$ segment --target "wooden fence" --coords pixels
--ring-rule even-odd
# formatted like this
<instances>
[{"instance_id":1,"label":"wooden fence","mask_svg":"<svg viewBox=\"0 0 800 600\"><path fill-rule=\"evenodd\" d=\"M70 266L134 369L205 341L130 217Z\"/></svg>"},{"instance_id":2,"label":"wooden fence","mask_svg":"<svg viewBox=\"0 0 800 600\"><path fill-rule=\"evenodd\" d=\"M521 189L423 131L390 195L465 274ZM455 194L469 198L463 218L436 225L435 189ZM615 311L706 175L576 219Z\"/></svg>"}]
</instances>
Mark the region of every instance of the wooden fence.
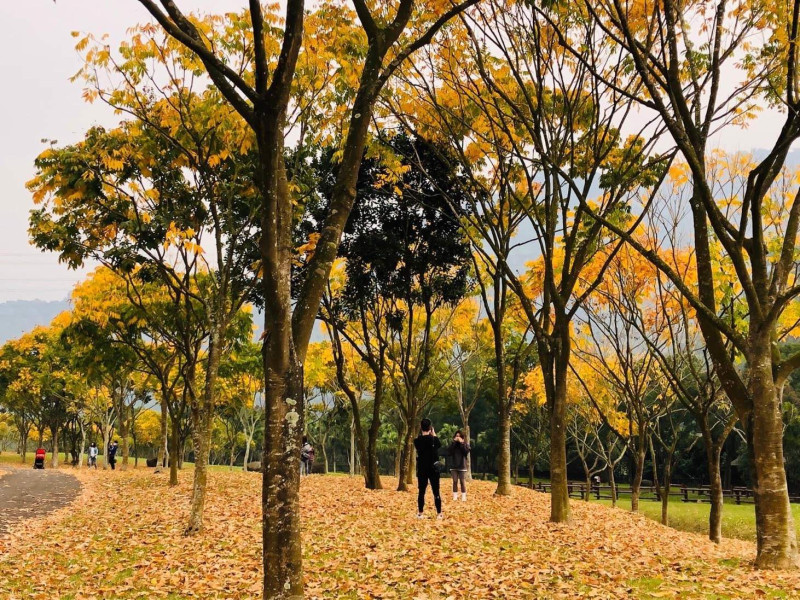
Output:
<instances>
[{"instance_id":1,"label":"wooden fence","mask_svg":"<svg viewBox=\"0 0 800 600\"><path fill-rule=\"evenodd\" d=\"M711 503L709 486L694 487L677 486L671 486L669 496L679 498L684 502ZM568 486L569 496L575 498L586 499L587 493L596 499L612 499L612 489L610 485L592 485L588 491L585 483L569 482ZM754 503L753 491L745 487L735 487L728 490L723 490L723 498L733 500L736 505ZM640 487L640 500L661 501L661 495L655 486L649 485ZM617 499L630 496L632 492L630 488L617 486L616 491ZM552 484L539 482L535 485L535 489L549 494ZM790 503L800 503L800 496L790 496Z\"/></svg>"}]
</instances>

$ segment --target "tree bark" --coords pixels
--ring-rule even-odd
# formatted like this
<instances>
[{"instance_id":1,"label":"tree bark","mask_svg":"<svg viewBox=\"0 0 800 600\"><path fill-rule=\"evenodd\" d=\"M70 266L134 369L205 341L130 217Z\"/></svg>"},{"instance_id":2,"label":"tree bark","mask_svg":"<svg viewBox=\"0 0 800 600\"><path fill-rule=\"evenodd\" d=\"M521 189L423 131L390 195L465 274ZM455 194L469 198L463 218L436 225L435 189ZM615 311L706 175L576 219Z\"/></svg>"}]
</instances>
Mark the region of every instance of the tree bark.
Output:
<instances>
[{"instance_id":1,"label":"tree bark","mask_svg":"<svg viewBox=\"0 0 800 600\"><path fill-rule=\"evenodd\" d=\"M365 484L367 489L371 489L375 490L383 488L379 471L377 448L379 432L381 423L380 410L383 398L383 387L382 378L375 378L380 380L380 385L376 380L376 385L373 403L373 409L372 420L368 432L366 463L364 467Z\"/></svg>"},{"instance_id":2,"label":"tree bark","mask_svg":"<svg viewBox=\"0 0 800 600\"><path fill-rule=\"evenodd\" d=\"M178 473L180 453L180 425L178 415L170 414L170 417L172 433L170 440L170 451L169 456L170 477L169 486L178 486Z\"/></svg>"},{"instance_id":3,"label":"tree bark","mask_svg":"<svg viewBox=\"0 0 800 600\"><path fill-rule=\"evenodd\" d=\"M709 518L709 539L713 542L720 543L722 539L722 533L721 522L724 498L720 470L720 447L715 450L707 453L707 462L710 486L709 493L711 506Z\"/></svg>"},{"instance_id":4,"label":"tree bark","mask_svg":"<svg viewBox=\"0 0 800 600\"><path fill-rule=\"evenodd\" d=\"M741 420L744 424L754 477L754 491L757 531L757 553L756 564L757 568L786 569L798 567L798 551L795 527L789 501L783 454L783 426L780 403L773 379L769 340L755 338L752 347L752 357L748 360L749 372L748 390L754 401L753 410Z\"/></svg>"},{"instance_id":5,"label":"tree bark","mask_svg":"<svg viewBox=\"0 0 800 600\"><path fill-rule=\"evenodd\" d=\"M403 440L399 466L398 483L397 491L408 491L408 478L411 473L411 455L413 451L413 425L407 424L405 428L405 434Z\"/></svg>"},{"instance_id":6,"label":"tree bark","mask_svg":"<svg viewBox=\"0 0 800 600\"><path fill-rule=\"evenodd\" d=\"M642 442L641 435L637 447L637 452L635 458L635 467L634 476L631 485L631 512L638 512L640 495L641 482L643 477L643 473L646 454L646 445Z\"/></svg>"},{"instance_id":7,"label":"tree bark","mask_svg":"<svg viewBox=\"0 0 800 600\"><path fill-rule=\"evenodd\" d=\"M195 464L193 482L191 508L188 525L185 530L185 535L191 535L203 531L203 515L207 489L207 469L209 461L214 410L214 398L222 348L222 342L226 333L224 326L212 326L208 346L208 358L206 364L204 387L202 397L198 399L193 393L191 397L191 408L193 431L194 460Z\"/></svg>"},{"instance_id":8,"label":"tree bark","mask_svg":"<svg viewBox=\"0 0 800 600\"><path fill-rule=\"evenodd\" d=\"M528 451L528 458L529 480L529 485L530 489L534 489L535 485L534 480L534 476L536 457L532 452Z\"/></svg>"},{"instance_id":9,"label":"tree bark","mask_svg":"<svg viewBox=\"0 0 800 600\"><path fill-rule=\"evenodd\" d=\"M469 412L467 412L464 421L463 427L465 440L467 445L471 445L471 433L469 423ZM467 481L472 481L472 469L471 452L466 455L466 467L467 469L465 477Z\"/></svg>"},{"instance_id":10,"label":"tree bark","mask_svg":"<svg viewBox=\"0 0 800 600\"><path fill-rule=\"evenodd\" d=\"M511 469L511 423L510 406L507 401L500 412L499 427L499 432L500 444L498 460L498 481L495 495L505 496L512 494Z\"/></svg>"},{"instance_id":11,"label":"tree bark","mask_svg":"<svg viewBox=\"0 0 800 600\"><path fill-rule=\"evenodd\" d=\"M104 424L102 428L103 437L104 459L103 466L103 470L107 470L109 467L109 461L108 448L110 443L111 437L111 426Z\"/></svg>"},{"instance_id":12,"label":"tree bark","mask_svg":"<svg viewBox=\"0 0 800 600\"><path fill-rule=\"evenodd\" d=\"M264 475L262 481L263 539L264 598L302 598L303 590L299 503L300 461L301 436L303 429L303 399L301 366L295 363L284 371L283 359L272 343L268 343L265 352L266 358L265 371L267 375L265 435L262 465ZM289 362L288 351L285 358Z\"/></svg>"},{"instance_id":13,"label":"tree bark","mask_svg":"<svg viewBox=\"0 0 800 600\"><path fill-rule=\"evenodd\" d=\"M551 521L559 523L564 522L569 522L571 517L570 510L567 475L566 436L567 377L570 346L570 334L568 326L563 326L559 337L560 343L554 358L554 391L550 408L550 460L551 482Z\"/></svg>"},{"instance_id":14,"label":"tree bark","mask_svg":"<svg viewBox=\"0 0 800 600\"><path fill-rule=\"evenodd\" d=\"M51 468L56 469L58 468L59 461L58 456L59 448L59 444L58 427L54 427L56 428L51 428L52 442L52 447Z\"/></svg>"},{"instance_id":15,"label":"tree bark","mask_svg":"<svg viewBox=\"0 0 800 600\"><path fill-rule=\"evenodd\" d=\"M250 449L252 441L254 434L254 429L249 429L246 444L244 458L243 471L248 473L248 463L250 459Z\"/></svg>"},{"instance_id":16,"label":"tree bark","mask_svg":"<svg viewBox=\"0 0 800 600\"><path fill-rule=\"evenodd\" d=\"M157 462L155 472L160 472L163 467L167 452L168 436L168 407L165 392L162 391L162 397L160 403L160 440L157 455Z\"/></svg>"},{"instance_id":17,"label":"tree bark","mask_svg":"<svg viewBox=\"0 0 800 600\"><path fill-rule=\"evenodd\" d=\"M82 421L79 424L80 427L81 437L80 451L78 463L78 468L82 468L84 459L86 439L86 432L85 427Z\"/></svg>"},{"instance_id":18,"label":"tree bark","mask_svg":"<svg viewBox=\"0 0 800 600\"><path fill-rule=\"evenodd\" d=\"M616 507L617 503L617 494L614 469L613 465L608 466L608 474L612 504L613 507Z\"/></svg>"},{"instance_id":19,"label":"tree bark","mask_svg":"<svg viewBox=\"0 0 800 600\"><path fill-rule=\"evenodd\" d=\"M118 411L119 425L119 432L122 442L121 447L122 453L121 470L127 470L129 462L129 456L130 450L128 442L129 425L128 416L128 408L123 397L120 403L120 410Z\"/></svg>"},{"instance_id":20,"label":"tree bark","mask_svg":"<svg viewBox=\"0 0 800 600\"><path fill-rule=\"evenodd\" d=\"M349 473L351 477L355 475L356 450L355 447L355 415L351 418L350 437L350 458Z\"/></svg>"}]
</instances>

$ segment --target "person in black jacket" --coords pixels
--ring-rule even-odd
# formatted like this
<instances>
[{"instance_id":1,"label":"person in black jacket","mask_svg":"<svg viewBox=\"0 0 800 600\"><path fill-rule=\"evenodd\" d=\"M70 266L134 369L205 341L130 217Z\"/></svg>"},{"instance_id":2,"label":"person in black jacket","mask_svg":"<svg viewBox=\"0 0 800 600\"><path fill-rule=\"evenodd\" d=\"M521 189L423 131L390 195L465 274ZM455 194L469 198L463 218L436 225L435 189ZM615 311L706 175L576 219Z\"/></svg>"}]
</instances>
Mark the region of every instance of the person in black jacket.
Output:
<instances>
[{"instance_id":1,"label":"person in black jacket","mask_svg":"<svg viewBox=\"0 0 800 600\"><path fill-rule=\"evenodd\" d=\"M453 501L458 501L458 485L460 481L461 495L461 500L465 502L467 498L465 481L467 469L467 456L470 451L470 446L466 442L461 430L456 432L453 440L448 448L449 466L453 484Z\"/></svg>"},{"instance_id":2,"label":"person in black jacket","mask_svg":"<svg viewBox=\"0 0 800 600\"><path fill-rule=\"evenodd\" d=\"M414 441L417 454L418 502L418 518L423 518L425 495L429 482L433 495L438 518L442 519L439 474L435 466L438 459L438 450L442 445L436 434L430 419L424 418L420 423L421 433Z\"/></svg>"}]
</instances>

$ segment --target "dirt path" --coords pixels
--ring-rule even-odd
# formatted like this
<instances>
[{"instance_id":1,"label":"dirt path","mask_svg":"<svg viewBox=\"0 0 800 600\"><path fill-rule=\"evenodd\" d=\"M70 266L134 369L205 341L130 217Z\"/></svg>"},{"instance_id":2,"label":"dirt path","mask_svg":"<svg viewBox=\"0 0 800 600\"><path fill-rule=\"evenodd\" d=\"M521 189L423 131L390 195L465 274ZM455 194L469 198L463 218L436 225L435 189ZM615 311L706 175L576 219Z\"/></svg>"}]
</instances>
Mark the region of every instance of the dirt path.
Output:
<instances>
[{"instance_id":1,"label":"dirt path","mask_svg":"<svg viewBox=\"0 0 800 600\"><path fill-rule=\"evenodd\" d=\"M66 473L52 470L35 470L31 468L6 469L0 480L0 536L6 533L10 526L26 518L42 516L64 506L75 498L80 490L81 485L75 477Z\"/></svg>"}]
</instances>

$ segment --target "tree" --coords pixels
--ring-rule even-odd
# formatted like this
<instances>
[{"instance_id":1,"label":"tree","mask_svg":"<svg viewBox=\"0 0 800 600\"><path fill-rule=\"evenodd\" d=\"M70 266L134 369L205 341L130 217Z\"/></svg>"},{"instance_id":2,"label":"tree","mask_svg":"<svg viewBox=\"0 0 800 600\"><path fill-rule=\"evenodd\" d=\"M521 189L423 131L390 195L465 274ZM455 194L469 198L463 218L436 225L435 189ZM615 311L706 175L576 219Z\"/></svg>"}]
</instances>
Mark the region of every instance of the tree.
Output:
<instances>
[{"instance_id":1,"label":"tree","mask_svg":"<svg viewBox=\"0 0 800 600\"><path fill-rule=\"evenodd\" d=\"M691 174L689 201L697 267L697 285L690 285L658 255L657 248L628 239L674 283L696 311L700 329L724 391L731 400L746 433L753 471L757 519L757 568L797 568L800 562L783 461L782 434L783 428L778 390L800 362L800 354L783 358L777 350L778 324L782 313L800 292L793 275L800 213L800 195L793 184L779 226L768 218L771 195L781 188L782 169L792 143L800 137L800 101L797 90L797 55L800 2L755 4L748 2L681 3L665 0L648 11L632 10L632 2L582 2L581 11L617 50L621 63L629 66L647 92L630 97L666 126ZM730 189L723 191L714 175L713 149L708 144L721 128L745 124L762 101L783 114L783 123L771 148L762 159L747 166L736 189L736 207L729 203ZM732 270L743 293L748 318L733 328L724 317L718 295L720 274ZM601 70L592 74L610 88L616 87ZM719 246L726 268L720 269L712 248ZM577 52L560 23L561 42ZM599 219L610 230L622 235L618 225ZM736 357L741 356L748 367L744 371L738 368Z\"/></svg>"},{"instance_id":2,"label":"tree","mask_svg":"<svg viewBox=\"0 0 800 600\"><path fill-rule=\"evenodd\" d=\"M321 225L319 241L293 309L291 287L293 208L284 159L285 120L303 38L304 0L288 0L279 54L271 65L267 53L264 16L260 2L251 1L249 7L253 54L245 76L227 64L222 47L208 44L196 25L170 0L139 0L167 33L195 54L220 93L247 124L255 136L257 157L253 178L258 193L265 314L265 395L266 417L264 453L264 595L271 598L302 597L302 578L298 512L299 444L302 427L302 364L331 267L337 253L339 241L355 198L355 186L376 99L389 78L408 55L429 42L442 26L476 0L469 0L442 13L437 7L417 7L413 0L400 0L393 16L376 15L363 0L356 0L356 12L368 41L347 128L334 197L327 217ZM410 40L402 37L408 28L414 30ZM282 483L272 488L275 479Z\"/></svg>"},{"instance_id":3,"label":"tree","mask_svg":"<svg viewBox=\"0 0 800 600\"><path fill-rule=\"evenodd\" d=\"M594 404L604 421L628 447L635 466L631 489L631 511L638 511L639 496L646 458L650 445L651 428L671 404L664 400L664 388L656 356L644 336L639 333L633 322L646 290L653 285L653 269L646 269L646 263L627 247L615 256L603 282L599 285L596 293L585 302L583 334L575 349L582 363L592 371L595 377L604 379L609 389L613 391L614 400L609 404L602 404L595 399ZM611 416L618 410L627 416L622 423L626 430L615 427ZM594 398L585 378L580 375L581 371L572 369L582 382L587 393Z\"/></svg>"},{"instance_id":4,"label":"tree","mask_svg":"<svg viewBox=\"0 0 800 600\"><path fill-rule=\"evenodd\" d=\"M458 224L450 216L447 197L457 199L459 181L452 168L438 159L430 148L401 133L385 142L393 156L364 161L359 180L359 200L344 235L340 253L344 261L344 281L334 293L329 293L323 304L322 316L335 328L332 339L336 356L340 356L339 337L348 342L371 368L376 382L372 421L368 448L374 447L380 422L376 415L383 398L386 369L393 373L388 357L396 368L391 379L395 393L403 393L399 405L405 426L400 488L404 489L410 476L411 442L423 401L418 396L430 371L435 342L431 335L434 313L445 305L455 305L465 293L469 284L469 245L459 233ZM332 192L331 177L325 178L327 159L323 156L318 169L321 175L318 185L322 208L329 204ZM362 459L376 474L366 474L370 484L378 474L374 457L362 451ZM345 324L361 318L360 332ZM422 344L412 351L413 336L418 336ZM428 172L436 172L436 180L429 180ZM367 316L375 326L368 327ZM358 411L351 396L354 413Z\"/></svg>"},{"instance_id":5,"label":"tree","mask_svg":"<svg viewBox=\"0 0 800 600\"><path fill-rule=\"evenodd\" d=\"M466 444L471 442L470 416L490 379L491 364L486 352L490 345L490 328L486 319L481 319L480 308L477 302L466 300L462 309L451 322L452 331L448 336L451 346L444 354L453 375L450 387L455 397ZM472 478L471 459L469 453L466 458L467 480Z\"/></svg>"},{"instance_id":6,"label":"tree","mask_svg":"<svg viewBox=\"0 0 800 600\"><path fill-rule=\"evenodd\" d=\"M243 470L247 472L250 459L250 454L254 438L258 429L263 423L264 412L262 403L263 375L263 362L261 357L259 345L253 341L244 344L223 363L222 375L226 382L233 399L230 407L245 437L245 449L243 465Z\"/></svg>"},{"instance_id":7,"label":"tree","mask_svg":"<svg viewBox=\"0 0 800 600\"><path fill-rule=\"evenodd\" d=\"M571 349L571 322L605 269L602 263L589 267L598 249L619 247L619 240L590 217L583 207L590 202L599 213L625 227L631 225L630 213L650 201L648 188L657 187L670 157L650 154L662 130L648 122L633 128L629 119L632 103L628 95L638 93L641 86L592 28L575 20L572 34L583 41L575 57L563 50L557 33L526 6L508 2L482 4L469 21L469 32L465 42L454 36L446 50L433 55L415 79L435 114L432 125L448 137L461 166L470 173L476 201L487 205L499 201L477 199L507 197L507 203L517 206L533 233L527 241L536 249L539 272L534 285L526 285L508 261L508 250L494 245L505 240L496 230L496 216L515 215L514 211L491 211L491 219L465 219L485 262L495 265L519 299L535 338L540 367L544 373L550 419L550 462L552 485L551 521L562 522L570 520L566 465L566 385ZM610 91L591 75L597 69L607 69L618 87ZM430 71L445 85L436 87L423 75ZM501 226L513 232L512 221ZM557 4L554 10L571 11Z\"/></svg>"},{"instance_id":8,"label":"tree","mask_svg":"<svg viewBox=\"0 0 800 600\"><path fill-rule=\"evenodd\" d=\"M709 538L718 544L722 539L721 520L724 501L720 468L722 450L737 421L732 405L723 392L708 350L702 342L695 312L671 282L657 271L651 296L643 303L649 308L629 311L633 325L643 337L656 357L670 391L691 415L697 424L705 450L711 508L709 515ZM689 249L681 248L677 232L680 228L680 209L663 212L668 220L659 224L662 231L669 232L670 246L661 253L663 259L679 273L684 281L696 280L693 254ZM733 320L740 301L731 292L733 288L731 280L726 292L729 316ZM670 177L663 199L673 205L674 178ZM675 170L678 174L683 171L679 166ZM674 424L670 414L670 425Z\"/></svg>"}]
</instances>

